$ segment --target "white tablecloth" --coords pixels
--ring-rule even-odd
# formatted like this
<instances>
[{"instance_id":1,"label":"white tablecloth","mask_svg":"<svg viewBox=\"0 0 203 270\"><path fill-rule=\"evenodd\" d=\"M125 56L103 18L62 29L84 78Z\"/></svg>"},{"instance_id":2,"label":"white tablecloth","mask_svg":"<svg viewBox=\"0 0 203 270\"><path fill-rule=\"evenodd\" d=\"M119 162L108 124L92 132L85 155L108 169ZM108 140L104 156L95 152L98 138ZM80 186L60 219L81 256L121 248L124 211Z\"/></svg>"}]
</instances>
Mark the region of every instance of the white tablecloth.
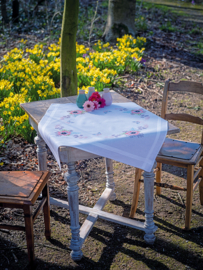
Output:
<instances>
[{"instance_id":1,"label":"white tablecloth","mask_svg":"<svg viewBox=\"0 0 203 270\"><path fill-rule=\"evenodd\" d=\"M144 109L135 103L130 102L128 103L115 103L109 106L90 112L86 112L82 109L78 109L77 105L71 103L65 104L52 104L40 122L38 128L40 134L54 155L60 167L60 161L58 149L61 146L65 146L74 147L94 154L112 159L132 166L140 168L148 172L152 169L155 159L163 143L167 133L168 127L168 122Z\"/></svg>"}]
</instances>

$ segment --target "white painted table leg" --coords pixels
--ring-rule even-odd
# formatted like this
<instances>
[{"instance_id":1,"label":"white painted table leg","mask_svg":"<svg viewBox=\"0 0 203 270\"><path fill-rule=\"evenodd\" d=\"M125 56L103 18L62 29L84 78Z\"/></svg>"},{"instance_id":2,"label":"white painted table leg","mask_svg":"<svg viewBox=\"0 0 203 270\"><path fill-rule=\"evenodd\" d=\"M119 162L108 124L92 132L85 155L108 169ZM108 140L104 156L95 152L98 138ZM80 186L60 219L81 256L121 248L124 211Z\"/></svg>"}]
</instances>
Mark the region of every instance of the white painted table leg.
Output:
<instances>
[{"instance_id":1,"label":"white painted table leg","mask_svg":"<svg viewBox=\"0 0 203 270\"><path fill-rule=\"evenodd\" d=\"M35 140L36 146L37 144L37 148L36 152L37 150L38 164L38 170L41 171L45 170L46 172L47 168L47 152L46 145L44 141L39 134L38 132L37 135L34 140Z\"/></svg>"},{"instance_id":2,"label":"white painted table leg","mask_svg":"<svg viewBox=\"0 0 203 270\"><path fill-rule=\"evenodd\" d=\"M106 172L105 171L106 177L106 188L110 188L114 190L113 191L109 199L111 201L115 200L116 198L115 189L115 185L113 175L114 174L113 169L113 163L111 159L107 158L105 158Z\"/></svg>"},{"instance_id":3,"label":"white painted table leg","mask_svg":"<svg viewBox=\"0 0 203 270\"><path fill-rule=\"evenodd\" d=\"M152 168L151 172L144 172L143 177L144 175L144 183L145 203L145 224L144 222L145 233L144 240L149 244L153 244L155 240L154 232L158 229L157 225L156 227L153 220L153 215L154 211L153 210L154 190L154 175L155 177L154 171L153 173L154 168Z\"/></svg>"},{"instance_id":4,"label":"white painted table leg","mask_svg":"<svg viewBox=\"0 0 203 270\"><path fill-rule=\"evenodd\" d=\"M67 189L69 205L70 216L71 226L70 225L72 235L70 248L72 249L71 253L71 257L74 261L78 261L82 258L83 254L81 250L80 234L79 215L79 208L78 191L79 187L78 187L77 183L79 179L78 175L75 170L75 164L74 162L70 162L66 165L68 165L68 171L69 172L65 173L64 178L68 185Z\"/></svg>"}]
</instances>

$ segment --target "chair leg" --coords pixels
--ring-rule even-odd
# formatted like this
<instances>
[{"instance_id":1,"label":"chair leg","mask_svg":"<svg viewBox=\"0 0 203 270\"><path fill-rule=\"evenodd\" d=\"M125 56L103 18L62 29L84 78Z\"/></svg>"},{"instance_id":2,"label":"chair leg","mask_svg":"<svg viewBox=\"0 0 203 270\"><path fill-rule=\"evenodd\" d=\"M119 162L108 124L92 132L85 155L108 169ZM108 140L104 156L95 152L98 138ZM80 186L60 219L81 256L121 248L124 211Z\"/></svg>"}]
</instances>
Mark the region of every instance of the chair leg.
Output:
<instances>
[{"instance_id":1,"label":"chair leg","mask_svg":"<svg viewBox=\"0 0 203 270\"><path fill-rule=\"evenodd\" d=\"M192 211L192 207L193 191L193 185L194 169L194 165L189 165L187 169L187 190L186 207L185 225L185 229L188 230L190 229L191 215Z\"/></svg>"},{"instance_id":2,"label":"chair leg","mask_svg":"<svg viewBox=\"0 0 203 270\"><path fill-rule=\"evenodd\" d=\"M157 183L161 183L161 179L162 167L162 163L158 163L157 161L157 165L158 171L156 173L156 181ZM156 195L161 195L161 187L156 186Z\"/></svg>"},{"instance_id":3,"label":"chair leg","mask_svg":"<svg viewBox=\"0 0 203 270\"><path fill-rule=\"evenodd\" d=\"M28 254L29 262L32 264L34 260L34 240L33 227L33 223L32 210L31 212L32 208L31 206L24 206L24 210L25 226L26 236L27 244Z\"/></svg>"},{"instance_id":4,"label":"chair leg","mask_svg":"<svg viewBox=\"0 0 203 270\"><path fill-rule=\"evenodd\" d=\"M142 170L137 168L135 170L135 174L134 187L132 203L130 212L129 217L134 218L138 203L140 187L140 184L139 179L141 179L141 176Z\"/></svg>"},{"instance_id":5,"label":"chair leg","mask_svg":"<svg viewBox=\"0 0 203 270\"><path fill-rule=\"evenodd\" d=\"M45 231L45 235L46 239L50 239L51 235L50 220L50 208L49 193L49 189L47 183L46 186L44 188L42 192L42 196L47 198L46 203L44 205L43 209L44 215Z\"/></svg>"},{"instance_id":6,"label":"chair leg","mask_svg":"<svg viewBox=\"0 0 203 270\"><path fill-rule=\"evenodd\" d=\"M201 168L202 166L202 170L200 172L199 177L202 177L202 179L200 183L199 184L200 201L200 204L203 205L203 159L202 159L199 165Z\"/></svg>"}]
</instances>

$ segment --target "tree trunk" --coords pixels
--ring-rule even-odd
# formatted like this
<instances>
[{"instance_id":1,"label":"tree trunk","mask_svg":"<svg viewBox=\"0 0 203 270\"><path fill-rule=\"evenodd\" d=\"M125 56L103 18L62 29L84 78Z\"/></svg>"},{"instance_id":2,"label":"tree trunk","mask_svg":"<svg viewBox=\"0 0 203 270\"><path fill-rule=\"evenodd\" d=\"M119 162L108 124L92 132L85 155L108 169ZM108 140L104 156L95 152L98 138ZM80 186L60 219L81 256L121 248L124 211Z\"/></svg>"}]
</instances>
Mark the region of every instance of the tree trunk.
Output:
<instances>
[{"instance_id":1,"label":"tree trunk","mask_svg":"<svg viewBox=\"0 0 203 270\"><path fill-rule=\"evenodd\" d=\"M78 18L79 6L79 0L65 0L64 5L64 9L62 25L61 36L61 53L60 51L61 57L60 76L61 96L63 97L77 94L77 82L76 59L76 38Z\"/></svg>"},{"instance_id":2,"label":"tree trunk","mask_svg":"<svg viewBox=\"0 0 203 270\"><path fill-rule=\"evenodd\" d=\"M13 0L12 5L13 13L12 14L12 18L14 23L18 23L19 21L19 1L17 0Z\"/></svg>"},{"instance_id":3,"label":"tree trunk","mask_svg":"<svg viewBox=\"0 0 203 270\"><path fill-rule=\"evenodd\" d=\"M1 0L1 12L2 18L4 23L8 23L9 21L7 14L6 4L6 0Z\"/></svg>"},{"instance_id":4,"label":"tree trunk","mask_svg":"<svg viewBox=\"0 0 203 270\"><path fill-rule=\"evenodd\" d=\"M136 32L135 27L135 14L136 0L109 0L108 10L108 14L107 23L103 37L104 40L107 41L115 42L117 37L121 37L125 34L130 34L134 36L135 36Z\"/></svg>"}]
</instances>

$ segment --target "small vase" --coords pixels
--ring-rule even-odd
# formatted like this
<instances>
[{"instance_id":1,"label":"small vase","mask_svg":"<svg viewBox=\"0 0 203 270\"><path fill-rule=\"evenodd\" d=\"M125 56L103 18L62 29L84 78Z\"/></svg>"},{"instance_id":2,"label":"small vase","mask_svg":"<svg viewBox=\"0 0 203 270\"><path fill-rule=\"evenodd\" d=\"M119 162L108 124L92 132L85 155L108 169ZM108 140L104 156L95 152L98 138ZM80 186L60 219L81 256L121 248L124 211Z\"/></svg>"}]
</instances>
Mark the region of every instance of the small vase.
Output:
<instances>
[{"instance_id":1,"label":"small vase","mask_svg":"<svg viewBox=\"0 0 203 270\"><path fill-rule=\"evenodd\" d=\"M102 94L102 98L104 98L106 102L106 106L110 106L112 103L112 98L111 94L109 90L109 88L104 88L103 91L105 93Z\"/></svg>"},{"instance_id":2,"label":"small vase","mask_svg":"<svg viewBox=\"0 0 203 270\"><path fill-rule=\"evenodd\" d=\"M83 103L84 105L85 101L87 101L87 98L85 94L85 90L79 90L79 94L77 98L76 103L79 108L83 108Z\"/></svg>"},{"instance_id":3,"label":"small vase","mask_svg":"<svg viewBox=\"0 0 203 270\"><path fill-rule=\"evenodd\" d=\"M89 90L87 95L87 99L89 99L89 97L93 94L91 93L95 92L95 88L93 87L89 87Z\"/></svg>"}]
</instances>

